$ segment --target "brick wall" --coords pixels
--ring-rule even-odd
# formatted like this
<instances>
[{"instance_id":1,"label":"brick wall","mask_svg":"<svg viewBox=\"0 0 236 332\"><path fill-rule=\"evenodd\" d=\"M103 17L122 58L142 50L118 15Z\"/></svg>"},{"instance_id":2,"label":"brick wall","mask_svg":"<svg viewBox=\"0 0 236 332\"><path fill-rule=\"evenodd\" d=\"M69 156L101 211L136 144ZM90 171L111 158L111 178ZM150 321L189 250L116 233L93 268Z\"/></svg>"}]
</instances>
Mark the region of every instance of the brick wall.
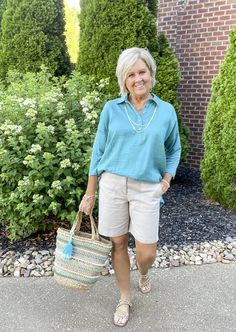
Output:
<instances>
[{"instance_id":1,"label":"brick wall","mask_svg":"<svg viewBox=\"0 0 236 332\"><path fill-rule=\"evenodd\" d=\"M216 1L210 0L159 0L158 30L166 33L179 61L182 77L182 81L179 90L179 94L181 102L181 112L183 120L190 130L190 155L185 163L194 168L198 168L201 159L203 155L203 147L202 136L204 121L210 96L212 79L218 73L220 61L224 58L229 42L229 31L236 26L236 0L220 0Z\"/></svg>"}]
</instances>

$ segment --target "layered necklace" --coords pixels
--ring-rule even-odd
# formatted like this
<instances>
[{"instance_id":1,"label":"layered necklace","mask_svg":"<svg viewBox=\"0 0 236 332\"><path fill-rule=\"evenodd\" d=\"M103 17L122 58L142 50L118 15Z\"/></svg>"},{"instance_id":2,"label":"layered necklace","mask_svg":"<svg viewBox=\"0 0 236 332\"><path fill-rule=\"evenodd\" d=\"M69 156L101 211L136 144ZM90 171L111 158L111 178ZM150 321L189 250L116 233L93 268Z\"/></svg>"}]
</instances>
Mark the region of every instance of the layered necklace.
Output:
<instances>
[{"instance_id":1,"label":"layered necklace","mask_svg":"<svg viewBox=\"0 0 236 332\"><path fill-rule=\"evenodd\" d=\"M150 119L147 124L139 124L133 121L130 116L127 109L126 104L125 105L125 110L128 120L130 123L135 132L140 133L141 133L148 128L154 118L155 115L157 110L157 105L156 105L152 115Z\"/></svg>"}]
</instances>

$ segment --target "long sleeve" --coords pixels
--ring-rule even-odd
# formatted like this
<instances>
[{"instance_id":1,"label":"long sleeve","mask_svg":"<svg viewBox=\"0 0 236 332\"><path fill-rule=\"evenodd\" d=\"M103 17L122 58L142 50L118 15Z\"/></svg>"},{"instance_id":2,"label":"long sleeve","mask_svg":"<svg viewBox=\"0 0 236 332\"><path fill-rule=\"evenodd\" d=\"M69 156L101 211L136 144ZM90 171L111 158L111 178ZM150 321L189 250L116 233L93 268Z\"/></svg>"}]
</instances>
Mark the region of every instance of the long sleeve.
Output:
<instances>
[{"instance_id":1,"label":"long sleeve","mask_svg":"<svg viewBox=\"0 0 236 332\"><path fill-rule=\"evenodd\" d=\"M101 113L99 123L94 142L93 146L92 155L89 172L89 175L99 175L97 169L97 167L103 155L105 148L107 139L108 127L108 114L107 110L106 105L105 105Z\"/></svg>"},{"instance_id":2,"label":"long sleeve","mask_svg":"<svg viewBox=\"0 0 236 332\"><path fill-rule=\"evenodd\" d=\"M170 173L173 177L175 176L178 165L180 160L181 150L180 136L179 135L178 124L177 117L174 110L173 116L173 120L174 120L172 123L170 132L165 142L166 158L166 172Z\"/></svg>"}]
</instances>

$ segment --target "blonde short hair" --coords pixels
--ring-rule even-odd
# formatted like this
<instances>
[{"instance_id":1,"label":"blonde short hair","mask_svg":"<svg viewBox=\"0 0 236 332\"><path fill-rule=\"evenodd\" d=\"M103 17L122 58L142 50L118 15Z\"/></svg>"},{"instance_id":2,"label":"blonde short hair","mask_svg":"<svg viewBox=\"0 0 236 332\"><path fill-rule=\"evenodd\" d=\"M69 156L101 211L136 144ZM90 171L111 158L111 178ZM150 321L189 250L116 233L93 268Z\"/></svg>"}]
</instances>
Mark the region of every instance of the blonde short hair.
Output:
<instances>
[{"instance_id":1,"label":"blonde short hair","mask_svg":"<svg viewBox=\"0 0 236 332\"><path fill-rule=\"evenodd\" d=\"M152 83L152 87L154 86L156 82L155 78L156 74L156 63L152 56L148 50L143 48L133 47L134 48L129 48L124 50L120 55L118 59L116 70L116 74L118 81L118 82L120 89L120 94L125 97L128 93L125 83L127 76L128 73L130 69L135 63L136 61L140 59L145 62L150 71Z\"/></svg>"}]
</instances>

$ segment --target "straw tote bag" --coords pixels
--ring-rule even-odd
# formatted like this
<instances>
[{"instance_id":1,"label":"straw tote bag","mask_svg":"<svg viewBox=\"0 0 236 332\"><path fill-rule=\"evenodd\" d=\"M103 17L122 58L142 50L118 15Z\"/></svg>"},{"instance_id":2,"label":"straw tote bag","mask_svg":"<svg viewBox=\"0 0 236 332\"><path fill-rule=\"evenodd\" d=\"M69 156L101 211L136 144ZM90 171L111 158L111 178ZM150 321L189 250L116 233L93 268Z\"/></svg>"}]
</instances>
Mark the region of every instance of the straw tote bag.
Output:
<instances>
[{"instance_id":1,"label":"straw tote bag","mask_svg":"<svg viewBox=\"0 0 236 332\"><path fill-rule=\"evenodd\" d=\"M54 277L55 281L62 285L79 289L90 289L96 282L104 269L112 246L111 241L104 239L100 237L92 215L90 215L90 219L92 234L85 233L80 231L83 216L83 212L78 212L71 230L59 228L57 232L55 257L54 270Z\"/></svg>"}]
</instances>

